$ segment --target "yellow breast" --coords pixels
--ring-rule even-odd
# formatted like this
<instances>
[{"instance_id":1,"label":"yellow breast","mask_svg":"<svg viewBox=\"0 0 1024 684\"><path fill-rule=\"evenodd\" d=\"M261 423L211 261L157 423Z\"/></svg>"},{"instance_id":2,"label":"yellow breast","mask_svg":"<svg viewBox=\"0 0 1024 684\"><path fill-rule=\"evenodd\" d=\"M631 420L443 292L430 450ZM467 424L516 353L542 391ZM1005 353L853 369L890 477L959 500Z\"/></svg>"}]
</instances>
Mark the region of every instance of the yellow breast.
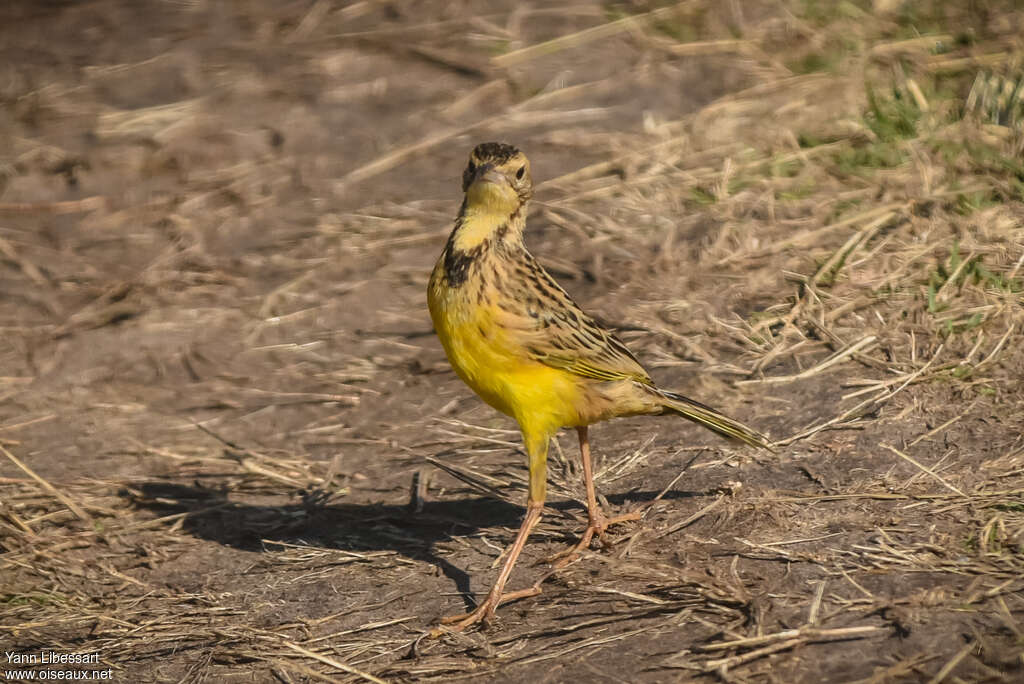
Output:
<instances>
[{"instance_id":1,"label":"yellow breast","mask_svg":"<svg viewBox=\"0 0 1024 684\"><path fill-rule=\"evenodd\" d=\"M498 410L517 419L522 428L552 433L562 426L577 424L581 389L576 379L569 373L532 360L510 332L503 329L496 321L498 312L494 303L480 302L471 294L473 287L448 288L437 278L433 278L428 294L428 303L436 331L452 366L460 378L486 402Z\"/></svg>"}]
</instances>

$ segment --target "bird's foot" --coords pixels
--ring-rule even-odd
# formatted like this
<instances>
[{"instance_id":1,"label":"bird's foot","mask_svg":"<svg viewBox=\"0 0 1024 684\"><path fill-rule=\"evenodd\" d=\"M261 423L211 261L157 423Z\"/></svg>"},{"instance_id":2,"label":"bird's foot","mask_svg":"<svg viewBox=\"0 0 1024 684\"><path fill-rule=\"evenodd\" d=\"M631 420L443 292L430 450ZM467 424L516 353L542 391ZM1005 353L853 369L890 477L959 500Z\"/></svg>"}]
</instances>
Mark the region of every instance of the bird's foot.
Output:
<instances>
[{"instance_id":1,"label":"bird's foot","mask_svg":"<svg viewBox=\"0 0 1024 684\"><path fill-rule=\"evenodd\" d=\"M526 589L504 593L500 595L489 593L485 600L476 607L472 612L444 617L440 621L442 625L431 630L431 636L438 636L448 631L461 632L470 627L479 623L488 623L495 615L495 611L499 606L513 601L538 595L543 592L538 583Z\"/></svg>"},{"instance_id":2,"label":"bird's foot","mask_svg":"<svg viewBox=\"0 0 1024 684\"><path fill-rule=\"evenodd\" d=\"M640 520L643 516L643 512L637 511L605 519L603 513L591 518L587 528L577 544L566 550L545 559L545 562L554 562L554 569L561 569L577 559L582 551L589 548L591 541L595 538L600 538L609 526L629 521Z\"/></svg>"}]
</instances>

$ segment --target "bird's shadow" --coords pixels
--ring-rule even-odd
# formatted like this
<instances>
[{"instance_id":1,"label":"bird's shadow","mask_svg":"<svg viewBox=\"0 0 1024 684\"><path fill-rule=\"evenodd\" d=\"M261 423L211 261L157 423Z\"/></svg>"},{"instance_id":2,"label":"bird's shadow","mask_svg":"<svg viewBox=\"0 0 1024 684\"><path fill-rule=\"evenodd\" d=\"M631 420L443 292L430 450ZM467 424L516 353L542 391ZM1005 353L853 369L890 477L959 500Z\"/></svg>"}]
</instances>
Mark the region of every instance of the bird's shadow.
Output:
<instances>
[{"instance_id":1,"label":"bird's shadow","mask_svg":"<svg viewBox=\"0 0 1024 684\"><path fill-rule=\"evenodd\" d=\"M148 482L120 493L138 508L150 510L161 516L183 515L182 530L196 537L246 551L263 552L275 549L273 542L360 552L393 551L409 559L425 561L435 566L456 585L470 611L474 606L469 573L435 553L435 545L449 539L472 535L483 528L503 527L517 528L525 508L492 498L480 497L448 501L427 501L415 510L406 505L371 503L323 503L323 494L306 492L295 504L273 505L253 505L230 500L229 491L196 484L192 486L165 482ZM567 536L583 530L570 522L573 512L581 512L580 521L587 518L578 503L571 501L552 501L545 508L565 514ZM632 491L628 494L608 497L614 504L626 498L635 503L654 500L656 493ZM670 491L663 494L662 499L688 498L701 495L696 492Z\"/></svg>"}]
</instances>

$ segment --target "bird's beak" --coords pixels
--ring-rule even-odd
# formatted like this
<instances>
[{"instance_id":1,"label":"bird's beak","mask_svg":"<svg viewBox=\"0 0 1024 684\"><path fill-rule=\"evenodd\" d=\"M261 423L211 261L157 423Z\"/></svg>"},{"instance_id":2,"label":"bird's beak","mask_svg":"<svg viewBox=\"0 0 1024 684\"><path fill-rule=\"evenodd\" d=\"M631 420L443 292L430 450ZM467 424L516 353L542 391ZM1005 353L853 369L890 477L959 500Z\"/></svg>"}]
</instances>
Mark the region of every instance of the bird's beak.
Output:
<instances>
[{"instance_id":1,"label":"bird's beak","mask_svg":"<svg viewBox=\"0 0 1024 684\"><path fill-rule=\"evenodd\" d=\"M485 163L480 165L476 170L470 185L475 185L479 183L485 183L497 185L503 185L507 184L507 180L504 175L499 172L492 164Z\"/></svg>"},{"instance_id":2,"label":"bird's beak","mask_svg":"<svg viewBox=\"0 0 1024 684\"><path fill-rule=\"evenodd\" d=\"M475 211L507 216L519 206L521 202L512 184L506 175L489 163L483 163L475 170L466 192L467 205Z\"/></svg>"}]
</instances>

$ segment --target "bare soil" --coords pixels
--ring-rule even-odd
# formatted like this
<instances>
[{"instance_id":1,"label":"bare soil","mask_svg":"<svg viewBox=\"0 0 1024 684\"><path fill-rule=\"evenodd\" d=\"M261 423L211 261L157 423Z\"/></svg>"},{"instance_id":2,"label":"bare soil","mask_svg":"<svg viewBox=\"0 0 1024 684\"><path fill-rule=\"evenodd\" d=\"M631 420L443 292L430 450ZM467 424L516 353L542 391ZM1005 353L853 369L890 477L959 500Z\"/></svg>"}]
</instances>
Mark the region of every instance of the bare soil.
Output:
<instances>
[{"instance_id":1,"label":"bare soil","mask_svg":"<svg viewBox=\"0 0 1024 684\"><path fill-rule=\"evenodd\" d=\"M1012 3L975 3L922 19L885 9L894 3L853 3L837 16L818 16L815 3L570 4L300 1L23 1L0 8L0 651L32 655L46 649L96 654L121 682L514 681L1012 682L1024 678L1024 338L1024 210L1019 128L949 114L967 100L975 75L1019 56L1022 11ZM526 471L514 423L482 404L451 372L425 312L425 283L459 205L459 177L471 146L491 138L516 144L530 156L538 186L527 243L580 303L619 330L661 384L711 404L777 438L777 454L756 453L672 418L619 420L592 429L600 490L610 511L645 510L645 520L617 527L579 561L555 572L545 559L570 545L587 521L573 433L561 434L551 459L550 505L512 577L511 589L542 580L543 594L503 606L487 630L429 635L441 616L467 610L487 589L522 516ZM886 144L864 82L904 97L925 82L914 131ZM868 154L899 154L898 164L869 163ZM978 146L1006 154L986 166Z\"/></svg>"}]
</instances>

